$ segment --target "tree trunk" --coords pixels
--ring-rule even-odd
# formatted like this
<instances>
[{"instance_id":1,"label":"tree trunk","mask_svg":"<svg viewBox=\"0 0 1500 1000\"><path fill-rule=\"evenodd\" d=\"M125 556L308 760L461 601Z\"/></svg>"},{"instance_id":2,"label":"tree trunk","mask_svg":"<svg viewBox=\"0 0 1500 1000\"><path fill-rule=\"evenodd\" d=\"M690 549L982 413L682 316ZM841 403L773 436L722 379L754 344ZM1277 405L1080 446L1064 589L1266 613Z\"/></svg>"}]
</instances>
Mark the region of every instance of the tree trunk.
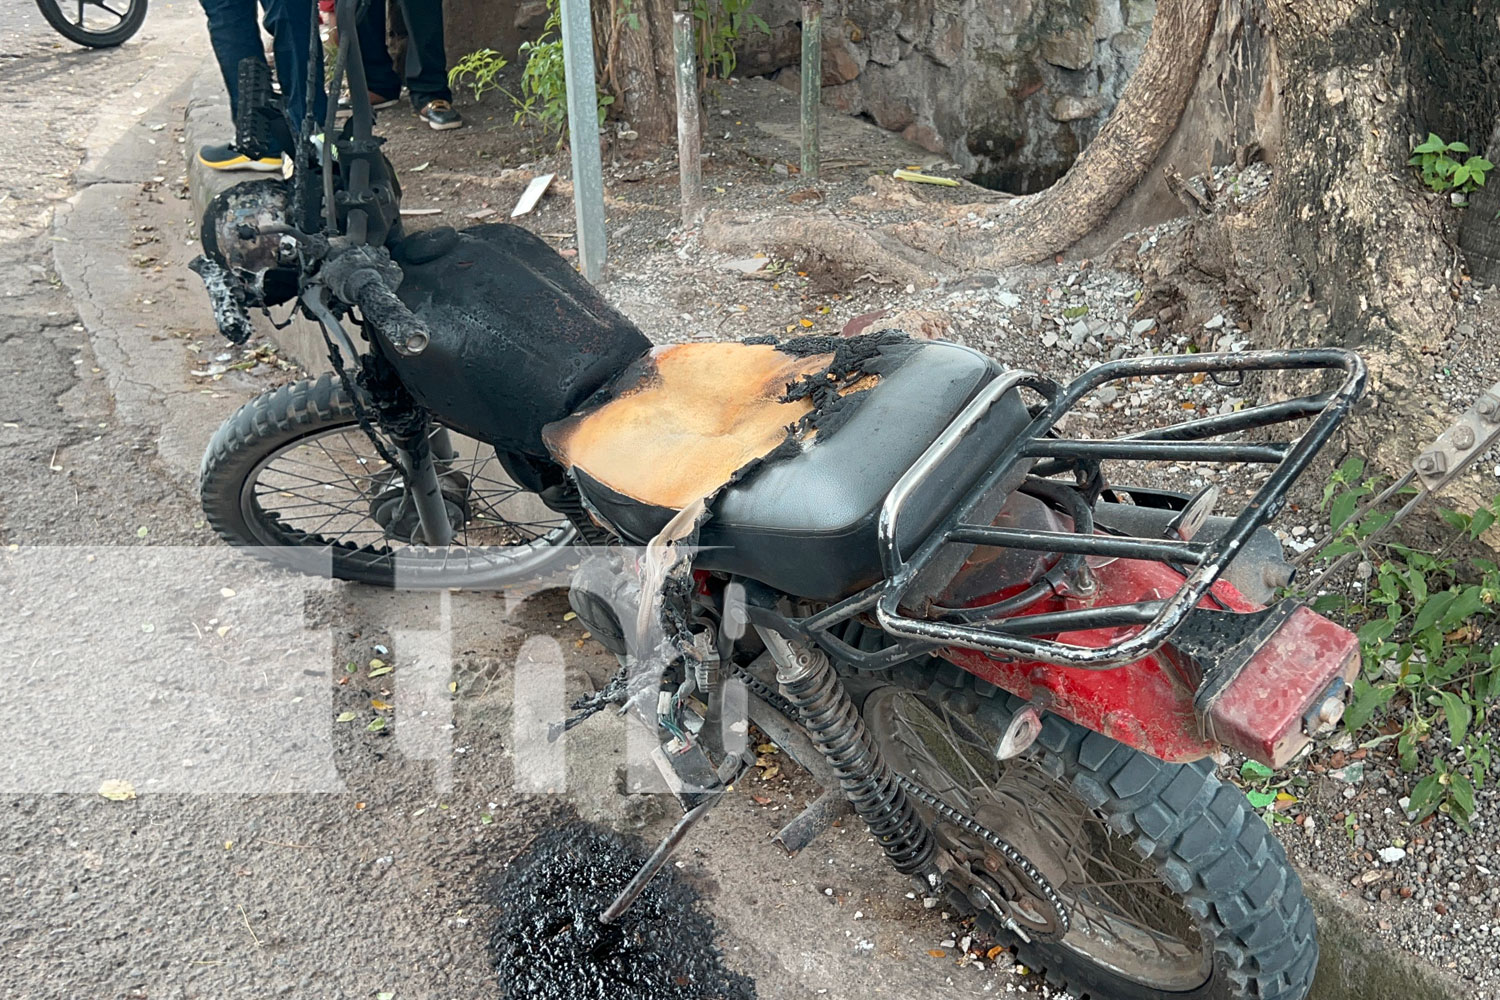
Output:
<instances>
[{"instance_id":1,"label":"tree trunk","mask_svg":"<svg viewBox=\"0 0 1500 1000\"><path fill-rule=\"evenodd\" d=\"M635 27L619 15L606 70L606 78L623 115L644 143L669 144L675 141L676 114L675 97L675 62L672 37L672 0L636 0L629 7Z\"/></svg>"},{"instance_id":2,"label":"tree trunk","mask_svg":"<svg viewBox=\"0 0 1500 1000\"><path fill-rule=\"evenodd\" d=\"M1500 12L1479 13L1467 0L1267 0L1277 88L1282 92L1281 147L1272 188L1251 213L1227 217L1223 226L1237 267L1247 272L1247 286L1257 288L1259 318L1252 335L1261 346L1341 345L1359 348L1371 367L1370 391L1359 418L1351 423L1351 444L1395 472L1456 415L1433 391L1433 359L1453 333L1461 278L1449 230L1458 220L1446 197L1422 189L1406 164L1414 141L1430 131L1479 146L1495 121L1500 94Z\"/></svg>"},{"instance_id":3,"label":"tree trunk","mask_svg":"<svg viewBox=\"0 0 1500 1000\"><path fill-rule=\"evenodd\" d=\"M1500 284L1500 175L1491 182L1469 196L1470 205L1464 216L1460 232L1460 244L1475 284L1481 287L1488 287ZM1497 119L1483 154L1492 162L1500 161L1500 119Z\"/></svg>"},{"instance_id":4,"label":"tree trunk","mask_svg":"<svg viewBox=\"0 0 1500 1000\"><path fill-rule=\"evenodd\" d=\"M1198 79L1198 71L1219 9L1219 0L1158 0L1149 38L1141 60L1108 121L1057 183L1035 195L1012 202L1010 210L998 217L1006 233L974 262L987 270L1042 260L1071 246L1100 225L1146 173L1177 128L1181 115Z\"/></svg>"}]
</instances>

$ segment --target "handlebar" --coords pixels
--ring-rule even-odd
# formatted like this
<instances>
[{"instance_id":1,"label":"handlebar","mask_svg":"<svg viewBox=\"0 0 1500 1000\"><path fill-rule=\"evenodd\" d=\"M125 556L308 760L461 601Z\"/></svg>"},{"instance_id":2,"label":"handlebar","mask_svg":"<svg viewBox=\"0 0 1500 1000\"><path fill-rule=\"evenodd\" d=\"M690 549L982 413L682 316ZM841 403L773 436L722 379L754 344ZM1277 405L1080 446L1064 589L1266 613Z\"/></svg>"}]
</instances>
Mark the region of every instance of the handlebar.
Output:
<instances>
[{"instance_id":1,"label":"handlebar","mask_svg":"<svg viewBox=\"0 0 1500 1000\"><path fill-rule=\"evenodd\" d=\"M398 352L409 355L419 354L426 349L430 340L429 331L424 321L411 312L389 287L381 274L372 268L366 267L354 270L345 281L339 297L359 308L367 321L373 323Z\"/></svg>"},{"instance_id":2,"label":"handlebar","mask_svg":"<svg viewBox=\"0 0 1500 1000\"><path fill-rule=\"evenodd\" d=\"M384 250L358 244L329 256L322 269L322 278L333 295L347 305L358 307L367 321L376 326L395 350L409 356L420 354L430 343L430 334L426 323L410 311L394 292L401 279L401 271Z\"/></svg>"}]
</instances>

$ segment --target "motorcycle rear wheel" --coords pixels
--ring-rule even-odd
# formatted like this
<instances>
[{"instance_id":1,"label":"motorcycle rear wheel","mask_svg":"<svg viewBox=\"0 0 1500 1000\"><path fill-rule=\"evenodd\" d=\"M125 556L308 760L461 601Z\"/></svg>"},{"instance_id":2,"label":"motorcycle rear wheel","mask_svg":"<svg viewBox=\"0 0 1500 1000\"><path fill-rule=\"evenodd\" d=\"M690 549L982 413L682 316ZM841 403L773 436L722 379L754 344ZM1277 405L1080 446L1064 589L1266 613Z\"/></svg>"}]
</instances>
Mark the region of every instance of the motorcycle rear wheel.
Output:
<instances>
[{"instance_id":1,"label":"motorcycle rear wheel","mask_svg":"<svg viewBox=\"0 0 1500 1000\"><path fill-rule=\"evenodd\" d=\"M69 40L88 47L99 48L117 47L134 35L145 21L149 0L46 0L37 0L37 6L44 17L55 30ZM75 10L75 15L71 19L64 6Z\"/></svg>"},{"instance_id":2,"label":"motorcycle rear wheel","mask_svg":"<svg viewBox=\"0 0 1500 1000\"><path fill-rule=\"evenodd\" d=\"M488 446L466 439L459 449L473 454L450 463L440 479L455 533L454 545L422 546L410 505L403 505L401 471L388 469L359 425L355 409L340 383L327 373L315 380L303 380L266 392L240 407L215 433L205 453L200 474L200 496L209 525L230 545L253 548L256 555L290 568L378 586L488 588L538 579L570 563L576 531L566 517L548 509L534 496L508 480Z\"/></svg>"},{"instance_id":3,"label":"motorcycle rear wheel","mask_svg":"<svg viewBox=\"0 0 1500 1000\"><path fill-rule=\"evenodd\" d=\"M1019 960L1074 996L1108 1000L1242 1000L1301 1000L1311 986L1318 955L1314 914L1280 844L1236 787L1218 782L1210 762L1171 765L1054 716L1046 716L1041 736L1027 753L1003 762L993 759L994 742L1025 703L949 664L941 667L938 680L907 673L908 687L879 688L865 699L863 717L891 767L1018 848L1065 902L1071 927L1060 940L1022 942L955 888L948 901L997 937L1012 942ZM970 846L977 872L996 872L995 885L1021 885L981 845ZM934 832L952 852L965 838L938 818ZM1045 913L1022 896L1020 910ZM930 824L934 814L919 807Z\"/></svg>"}]
</instances>

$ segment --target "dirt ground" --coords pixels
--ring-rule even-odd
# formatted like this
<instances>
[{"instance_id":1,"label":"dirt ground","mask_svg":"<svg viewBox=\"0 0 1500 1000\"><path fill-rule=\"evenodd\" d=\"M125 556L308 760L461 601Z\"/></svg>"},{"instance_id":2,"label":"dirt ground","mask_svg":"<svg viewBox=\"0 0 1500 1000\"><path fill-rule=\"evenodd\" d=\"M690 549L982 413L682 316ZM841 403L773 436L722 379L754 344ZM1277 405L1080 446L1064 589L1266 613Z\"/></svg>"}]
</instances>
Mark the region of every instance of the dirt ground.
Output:
<instances>
[{"instance_id":1,"label":"dirt ground","mask_svg":"<svg viewBox=\"0 0 1500 1000\"><path fill-rule=\"evenodd\" d=\"M657 342L839 332L878 323L966 343L1006 362L1065 380L1105 359L1197 350L1244 350L1255 334L1232 294L1207 281L1184 301L1161 302L1156 279L1178 268L1184 222L1167 222L1066 260L945 281L927 289L822 271L817 262L775 260L751 244L730 254L705 247L700 228L683 229L679 218L676 161L671 150L642 151L619 124L604 146L609 244L607 296ZM1481 996L1500 988L1492 963L1471 942L1500 934L1500 835L1489 820L1500 800L1495 788L1480 791L1482 818L1468 834L1443 821L1413 830L1396 804L1412 783L1396 766L1391 744L1357 748L1345 740L1316 754L1295 771L1296 803L1274 824L1292 856L1365 913L1370 931L1473 983ZM750 219L793 206L877 225L922 215L941 217L945 205L975 201L977 189L898 184L886 177L897 166L957 177L957 166L864 122L825 113L825 170L812 187L798 176L796 95L764 79L717 82L707 97L704 174L708 213L723 211ZM538 173L571 174L567 153L548 136L513 125L504 97L462 107L470 125L457 133L433 134L404 113L382 122L392 160L405 172L408 206L442 211L408 219L415 226L503 220L529 180ZM1091 398L1071 429L1097 437L1257 403L1262 387L1225 385L1201 378L1131 386ZM1430 406L1458 415L1500 372L1492 337L1500 297L1461 284L1451 290L1466 314L1453 340L1432 345ZM1192 491L1217 484L1226 507L1254 491L1261 479L1253 473L1159 464L1131 470L1153 485ZM1296 489L1276 529L1292 554L1307 548L1328 529L1319 508L1323 483L1315 472ZM517 221L572 255L573 209L567 187L555 187L535 211ZM1242 171L1222 170L1195 183L1213 187L1221 213L1249 203L1268 189L1269 169L1257 163ZM1500 493L1500 452L1490 451L1464 475L1475 495ZM1408 858L1393 866L1380 862L1377 850L1403 844ZM995 222L974 216L950 219L949 226L982 228ZM1327 470L1345 457L1336 438L1319 469ZM1370 391L1374 406L1388 405L1377 382Z\"/></svg>"}]
</instances>

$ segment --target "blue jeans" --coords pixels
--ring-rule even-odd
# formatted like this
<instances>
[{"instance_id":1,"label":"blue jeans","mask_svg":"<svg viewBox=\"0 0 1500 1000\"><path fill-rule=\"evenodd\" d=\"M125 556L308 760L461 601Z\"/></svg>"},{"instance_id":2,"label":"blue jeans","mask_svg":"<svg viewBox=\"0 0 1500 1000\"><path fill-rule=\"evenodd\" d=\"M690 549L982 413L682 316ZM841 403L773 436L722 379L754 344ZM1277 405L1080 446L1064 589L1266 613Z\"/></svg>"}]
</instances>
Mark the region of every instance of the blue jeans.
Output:
<instances>
[{"instance_id":1,"label":"blue jeans","mask_svg":"<svg viewBox=\"0 0 1500 1000\"><path fill-rule=\"evenodd\" d=\"M293 135L298 134L307 106L307 80L315 0L259 0L264 12L264 27L272 36L278 82ZM199 0L207 18L211 43L229 94L232 108L238 109L238 76L240 62L247 57L265 63L265 55L256 21L257 0ZM322 47L320 42L317 48L316 90L313 96L313 111L319 123L325 119L327 102L323 79Z\"/></svg>"}]
</instances>

